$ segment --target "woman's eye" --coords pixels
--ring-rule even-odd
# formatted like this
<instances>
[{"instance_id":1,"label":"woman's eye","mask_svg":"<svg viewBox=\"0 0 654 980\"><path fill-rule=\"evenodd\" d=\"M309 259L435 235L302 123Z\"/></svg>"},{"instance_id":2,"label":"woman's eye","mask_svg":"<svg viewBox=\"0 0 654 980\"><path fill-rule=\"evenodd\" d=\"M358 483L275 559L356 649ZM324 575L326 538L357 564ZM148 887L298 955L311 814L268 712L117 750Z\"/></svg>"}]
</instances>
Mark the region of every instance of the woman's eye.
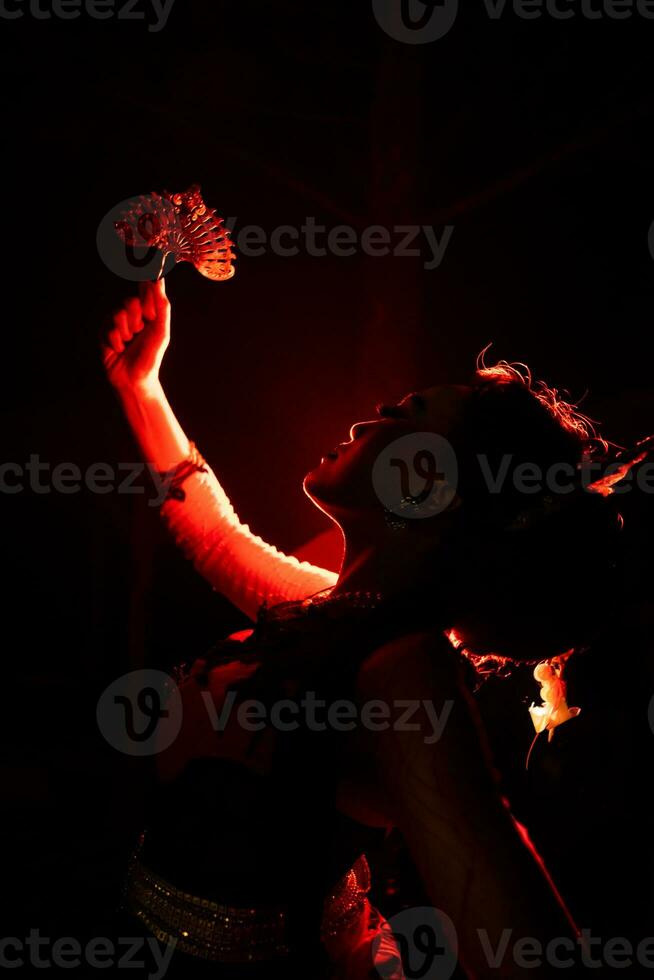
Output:
<instances>
[{"instance_id":1,"label":"woman's eye","mask_svg":"<svg viewBox=\"0 0 654 980\"><path fill-rule=\"evenodd\" d=\"M380 404L376 406L377 416L382 417L397 418L402 417L402 410L397 406L391 406Z\"/></svg>"}]
</instances>

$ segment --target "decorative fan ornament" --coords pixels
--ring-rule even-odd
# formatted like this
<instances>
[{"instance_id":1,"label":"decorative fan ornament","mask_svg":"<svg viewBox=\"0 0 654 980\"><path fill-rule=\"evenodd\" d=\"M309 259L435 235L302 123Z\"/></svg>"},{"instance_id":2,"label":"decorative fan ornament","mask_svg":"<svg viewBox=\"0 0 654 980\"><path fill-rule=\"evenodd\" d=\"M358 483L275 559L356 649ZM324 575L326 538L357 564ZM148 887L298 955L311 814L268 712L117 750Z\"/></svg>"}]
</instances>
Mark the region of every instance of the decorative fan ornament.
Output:
<instances>
[{"instance_id":1,"label":"decorative fan ornament","mask_svg":"<svg viewBox=\"0 0 654 980\"><path fill-rule=\"evenodd\" d=\"M131 202L129 208L122 212L122 219L113 223L116 232L128 247L146 247L159 250L163 255L158 279L162 276L168 256L173 256L175 263L190 262L204 276L214 281L228 280L235 275L235 256L229 231L220 217L204 203L199 185L194 185L184 193L172 194L166 191L161 195L154 193L142 196Z\"/></svg>"}]
</instances>

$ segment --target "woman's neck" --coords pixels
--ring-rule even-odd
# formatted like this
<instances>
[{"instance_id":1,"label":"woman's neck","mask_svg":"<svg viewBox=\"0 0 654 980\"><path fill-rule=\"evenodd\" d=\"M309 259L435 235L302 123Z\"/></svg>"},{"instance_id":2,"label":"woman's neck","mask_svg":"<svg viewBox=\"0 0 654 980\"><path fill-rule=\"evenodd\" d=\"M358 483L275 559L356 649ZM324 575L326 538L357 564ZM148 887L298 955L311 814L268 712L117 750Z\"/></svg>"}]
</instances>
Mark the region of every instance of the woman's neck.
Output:
<instances>
[{"instance_id":1,"label":"woman's neck","mask_svg":"<svg viewBox=\"0 0 654 980\"><path fill-rule=\"evenodd\" d=\"M372 544L367 537L365 544L345 534L345 555L337 583L333 590L333 594L356 591L379 593L389 598L406 590L410 583L416 581L424 572L424 555L411 546L412 542L399 533L395 534L391 533Z\"/></svg>"}]
</instances>

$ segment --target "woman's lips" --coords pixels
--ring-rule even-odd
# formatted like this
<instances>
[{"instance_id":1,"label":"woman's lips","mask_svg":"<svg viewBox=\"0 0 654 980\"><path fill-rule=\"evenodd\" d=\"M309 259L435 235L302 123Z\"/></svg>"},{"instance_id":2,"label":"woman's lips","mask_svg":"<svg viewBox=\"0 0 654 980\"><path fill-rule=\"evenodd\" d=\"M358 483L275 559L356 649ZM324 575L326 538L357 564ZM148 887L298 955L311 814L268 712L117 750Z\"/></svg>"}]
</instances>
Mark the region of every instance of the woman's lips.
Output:
<instances>
[{"instance_id":1,"label":"woman's lips","mask_svg":"<svg viewBox=\"0 0 654 980\"><path fill-rule=\"evenodd\" d=\"M346 447L351 444L352 439L348 442L344 442L340 443L331 451L325 455L324 459L336 460L339 455L339 451L341 451Z\"/></svg>"}]
</instances>

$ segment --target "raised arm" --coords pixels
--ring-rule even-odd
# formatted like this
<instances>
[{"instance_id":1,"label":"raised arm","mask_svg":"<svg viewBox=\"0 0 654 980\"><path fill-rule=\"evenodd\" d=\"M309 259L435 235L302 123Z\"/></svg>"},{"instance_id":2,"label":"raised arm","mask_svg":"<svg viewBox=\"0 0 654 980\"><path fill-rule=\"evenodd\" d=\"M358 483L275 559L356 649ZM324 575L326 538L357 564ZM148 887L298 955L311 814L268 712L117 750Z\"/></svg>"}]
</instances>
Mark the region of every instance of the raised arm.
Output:
<instances>
[{"instance_id":1,"label":"raised arm","mask_svg":"<svg viewBox=\"0 0 654 980\"><path fill-rule=\"evenodd\" d=\"M576 928L524 831L513 819L497 788L473 701L460 679L459 667L445 639L421 634L393 643L377 652L364 667L360 679L362 698L415 708L405 723L367 735L375 767L389 807L389 814L403 834L432 903L454 921L460 958L467 975L474 978L556 977L562 970L552 960L580 955Z\"/></svg>"},{"instance_id":2,"label":"raised arm","mask_svg":"<svg viewBox=\"0 0 654 980\"><path fill-rule=\"evenodd\" d=\"M337 579L335 574L284 554L254 535L239 519L214 473L210 469L205 473L197 472L184 482L185 500L168 499L162 506L162 515L180 547L210 584L254 620L261 604L302 598L333 585ZM169 472L190 456L191 446L166 397L159 378L160 366L170 341L171 312L163 281L141 284L139 297L130 298L116 314L103 346L103 360L108 377L118 396L145 461L157 472Z\"/></svg>"}]
</instances>

